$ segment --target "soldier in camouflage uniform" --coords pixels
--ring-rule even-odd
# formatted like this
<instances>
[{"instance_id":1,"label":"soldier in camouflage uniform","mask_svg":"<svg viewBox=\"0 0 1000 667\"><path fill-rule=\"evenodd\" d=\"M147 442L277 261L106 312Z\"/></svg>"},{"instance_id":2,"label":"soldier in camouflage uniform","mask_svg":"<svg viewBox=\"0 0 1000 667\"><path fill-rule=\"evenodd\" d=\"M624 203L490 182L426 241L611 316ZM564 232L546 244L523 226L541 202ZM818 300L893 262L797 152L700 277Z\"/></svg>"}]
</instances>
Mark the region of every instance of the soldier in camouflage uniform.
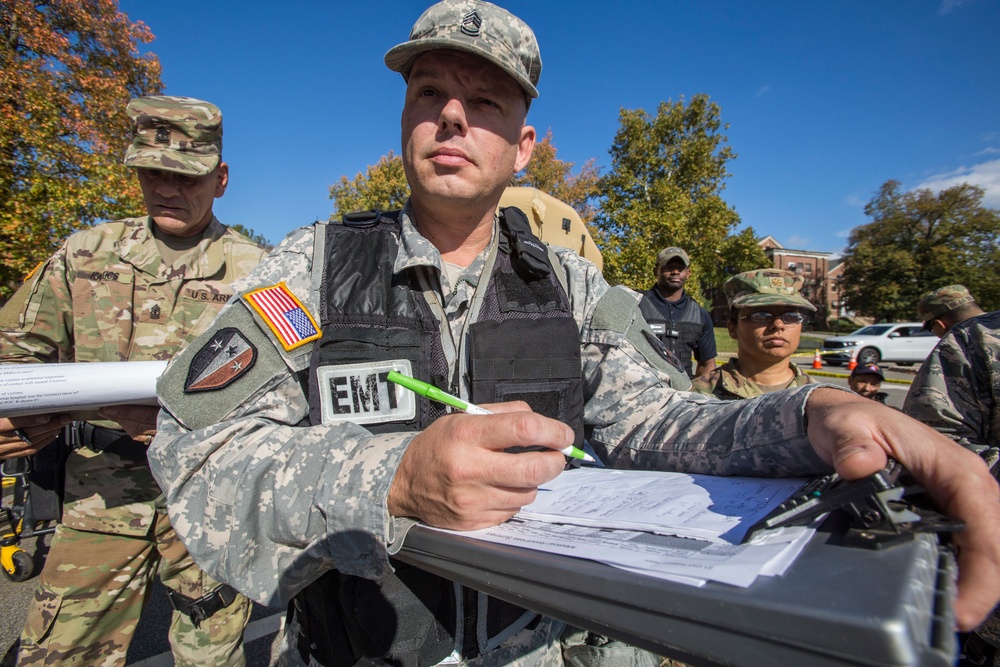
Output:
<instances>
[{"instance_id":1,"label":"soldier in camouflage uniform","mask_svg":"<svg viewBox=\"0 0 1000 667\"><path fill-rule=\"evenodd\" d=\"M924 323L924 328L932 332L940 338L953 326L971 317L981 315L985 312L979 307L974 298L965 286L956 284L947 286L925 293L918 302L917 309L918 318Z\"/></svg>"},{"instance_id":2,"label":"soldier in camouflage uniform","mask_svg":"<svg viewBox=\"0 0 1000 667\"><path fill-rule=\"evenodd\" d=\"M815 311L815 307L798 292L802 280L787 270L765 269L741 273L731 278L723 285L730 311L728 333L738 344L738 354L722 366L695 379L692 383L692 391L713 395L723 400L750 399L770 392L817 383L788 360L798 347L805 311Z\"/></svg>"},{"instance_id":3,"label":"soldier in camouflage uniform","mask_svg":"<svg viewBox=\"0 0 1000 667\"><path fill-rule=\"evenodd\" d=\"M124 163L136 169L149 215L100 224L71 236L55 254L35 271L0 313L0 363L168 360L191 338L206 330L233 292L231 283L249 273L267 252L246 238L222 225L212 212L213 199L224 195L229 167L221 159L222 117L216 106L195 99L157 96L133 99L127 107L134 135ZM149 470L145 451L155 432L156 407L114 406L100 410L101 420L73 423L72 432L82 446L70 452L66 465L65 504L21 639L20 664L71 665L122 665L154 576L159 576L170 592L175 611L169 631L176 665L244 665L242 638L251 603L229 586L222 586L196 566L168 521L162 495ZM21 456L49 443L68 415L0 419L0 457Z\"/></svg>"},{"instance_id":4,"label":"soldier in camouflage uniform","mask_svg":"<svg viewBox=\"0 0 1000 667\"><path fill-rule=\"evenodd\" d=\"M497 211L503 188L529 160L537 134L526 122L528 102L536 96L541 62L534 34L520 19L484 1L446 0L429 8L416 22L409 40L387 52L385 62L406 80L401 152L412 194L401 212L356 215L295 230L257 269L207 332L174 358L157 385L163 410L150 452L151 468L165 491L173 523L200 565L262 603L293 603L288 627L293 649L283 657L300 664L434 664L446 658L469 665L582 664L562 623L527 612L496 631L490 598L458 594L453 585L391 559L415 520L447 528L474 529L502 523L535 498L538 486L563 471L565 459L557 450L586 437L607 466L733 475L808 475L837 469L851 479L882 469L890 452L937 493L944 506L967 520L970 530L960 534L963 575L955 610L963 627L978 622L1000 596L1000 492L988 474L968 473L975 456L903 414L836 388L810 385L745 401L724 402L686 391L687 377L669 364L638 310L639 294L608 285L593 264L562 248L547 248L522 230L514 210ZM410 365L418 379L441 384L469 401L489 403L496 415L450 413L387 382L385 372ZM628 650L604 664L636 664L643 658Z\"/></svg>"},{"instance_id":5,"label":"soldier in camouflage uniform","mask_svg":"<svg viewBox=\"0 0 1000 667\"><path fill-rule=\"evenodd\" d=\"M1000 477L1000 336L1000 311L992 311L951 324L939 343L924 362L913 382L904 403L903 412L942 432L958 443L981 455L996 476ZM994 611L988 620L975 632L964 637L965 660L960 665L987 665L1000 666L1000 612ZM956 300L962 301L966 296L952 286L936 297L932 295L923 303L929 321L942 319L942 313L953 313L955 308L947 308Z\"/></svg>"}]
</instances>

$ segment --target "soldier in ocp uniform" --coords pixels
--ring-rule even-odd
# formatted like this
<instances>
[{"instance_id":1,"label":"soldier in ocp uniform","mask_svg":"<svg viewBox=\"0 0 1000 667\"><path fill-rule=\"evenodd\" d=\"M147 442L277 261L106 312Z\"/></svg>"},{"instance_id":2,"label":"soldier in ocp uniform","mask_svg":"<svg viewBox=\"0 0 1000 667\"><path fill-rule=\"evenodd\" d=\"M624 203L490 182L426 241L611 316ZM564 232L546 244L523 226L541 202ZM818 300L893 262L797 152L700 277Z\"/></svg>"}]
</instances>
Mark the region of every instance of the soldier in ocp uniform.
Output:
<instances>
[{"instance_id":1,"label":"soldier in ocp uniform","mask_svg":"<svg viewBox=\"0 0 1000 667\"><path fill-rule=\"evenodd\" d=\"M738 354L721 367L692 381L692 390L726 400L747 399L788 388L816 384L812 377L802 372L790 359L798 347L806 312L815 312L815 307L799 293L800 278L787 271L775 269L765 269L741 273L726 281L724 290L730 310L728 333L738 344Z\"/></svg>"},{"instance_id":2,"label":"soldier in ocp uniform","mask_svg":"<svg viewBox=\"0 0 1000 667\"><path fill-rule=\"evenodd\" d=\"M148 215L101 224L73 235L34 273L0 312L0 363L168 360L191 338L205 331L233 292L230 284L249 273L267 251L223 225L212 213L214 199L224 194L228 181L228 165L222 161L222 115L215 105L191 98L154 96L132 99L127 108L133 135L123 163L136 169ZM156 430L157 407L124 405L102 408L99 419L71 424L69 438L74 447L66 462L65 504L21 638L19 664L71 665L122 664L154 577L159 576L168 589L174 613L169 636L176 665L245 665L242 641L251 603L243 596L211 578L196 566L168 521L162 494L149 470L145 452ZM27 455L49 444L69 418L65 415L0 419L0 459Z\"/></svg>"},{"instance_id":3,"label":"soldier in ocp uniform","mask_svg":"<svg viewBox=\"0 0 1000 667\"><path fill-rule=\"evenodd\" d=\"M538 45L529 26L505 10L479 0L445 0L424 11L405 42L389 50L384 61L407 82L401 121L404 164L412 195L401 211L359 213L293 231L258 268L208 331L175 357L157 385L163 411L149 457L177 528L200 565L259 601L289 605L287 660L297 664L522 665L650 664L648 654L567 628L562 623L454 584L392 559L416 519L440 527L476 529L501 523L534 499L538 487L564 470L563 447L587 439L607 466L725 474L808 475L837 469L851 479L882 469L890 450L971 525L955 538L979 548L960 551L964 576L955 610L963 626L979 620L1000 595L1000 520L989 512L998 502L991 477L966 470L973 455L905 416L842 390L808 385L746 401L725 402L675 389L689 380L668 362L638 309L639 294L607 284L593 265L566 248L547 248L533 236L522 212L497 206L510 178L529 162L537 133L525 120L542 69ZM387 382L388 371L402 372L493 409L490 415L456 414ZM943 446L955 450L929 470L927 452Z\"/></svg>"}]
</instances>

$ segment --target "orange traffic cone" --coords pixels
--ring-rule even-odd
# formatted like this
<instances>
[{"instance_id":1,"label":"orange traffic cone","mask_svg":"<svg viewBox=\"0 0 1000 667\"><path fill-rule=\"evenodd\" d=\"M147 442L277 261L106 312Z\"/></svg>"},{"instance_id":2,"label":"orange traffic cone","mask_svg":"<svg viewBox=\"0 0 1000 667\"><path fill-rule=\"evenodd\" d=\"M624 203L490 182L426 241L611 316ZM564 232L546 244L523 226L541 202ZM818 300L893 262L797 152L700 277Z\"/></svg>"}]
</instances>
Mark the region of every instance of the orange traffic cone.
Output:
<instances>
[{"instance_id":1,"label":"orange traffic cone","mask_svg":"<svg viewBox=\"0 0 1000 667\"><path fill-rule=\"evenodd\" d=\"M853 371L857 366L857 349L852 350L850 359L847 365L847 370Z\"/></svg>"},{"instance_id":2,"label":"orange traffic cone","mask_svg":"<svg viewBox=\"0 0 1000 667\"><path fill-rule=\"evenodd\" d=\"M814 369L822 369L822 363L819 349L817 347L814 352L814 358L813 356L812 367Z\"/></svg>"}]
</instances>

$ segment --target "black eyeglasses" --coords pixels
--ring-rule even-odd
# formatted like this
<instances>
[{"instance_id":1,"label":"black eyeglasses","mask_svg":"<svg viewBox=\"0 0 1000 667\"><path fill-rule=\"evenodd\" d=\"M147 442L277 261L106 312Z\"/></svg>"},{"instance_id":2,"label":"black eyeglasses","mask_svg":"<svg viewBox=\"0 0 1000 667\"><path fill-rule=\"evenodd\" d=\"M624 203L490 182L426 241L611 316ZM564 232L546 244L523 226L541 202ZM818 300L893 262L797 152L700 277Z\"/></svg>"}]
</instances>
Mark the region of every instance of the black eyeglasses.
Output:
<instances>
[{"instance_id":1,"label":"black eyeglasses","mask_svg":"<svg viewBox=\"0 0 1000 667\"><path fill-rule=\"evenodd\" d=\"M776 317L780 317L783 323L789 325L801 325L805 320L805 316L802 312L794 311L784 312L779 315L766 311L756 311L748 315L740 316L739 319L749 319L754 325L770 325Z\"/></svg>"}]
</instances>

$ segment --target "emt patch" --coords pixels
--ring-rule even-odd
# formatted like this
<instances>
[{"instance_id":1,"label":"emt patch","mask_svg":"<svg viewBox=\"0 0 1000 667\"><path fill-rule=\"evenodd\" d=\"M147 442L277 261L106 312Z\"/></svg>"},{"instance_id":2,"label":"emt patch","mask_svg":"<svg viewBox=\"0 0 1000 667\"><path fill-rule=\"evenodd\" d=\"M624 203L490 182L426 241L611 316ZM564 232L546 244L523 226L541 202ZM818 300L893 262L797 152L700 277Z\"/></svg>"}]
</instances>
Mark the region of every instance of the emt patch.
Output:
<instances>
[{"instance_id":1,"label":"emt patch","mask_svg":"<svg viewBox=\"0 0 1000 667\"><path fill-rule=\"evenodd\" d=\"M319 367L317 373L321 404L321 418L324 425L345 421L360 424L406 421L412 420L416 414L416 395L403 387L387 381L386 376L390 370L408 375L412 374L410 361L406 359Z\"/></svg>"},{"instance_id":2,"label":"emt patch","mask_svg":"<svg viewBox=\"0 0 1000 667\"><path fill-rule=\"evenodd\" d=\"M247 293L242 296L268 326L287 352L321 336L321 331L312 316L286 286L284 281L276 285L258 289Z\"/></svg>"},{"instance_id":3,"label":"emt patch","mask_svg":"<svg viewBox=\"0 0 1000 667\"><path fill-rule=\"evenodd\" d=\"M183 392L190 393L218 390L229 385L252 368L257 358L257 350L236 328L228 327L219 330L194 356L190 364Z\"/></svg>"}]
</instances>

